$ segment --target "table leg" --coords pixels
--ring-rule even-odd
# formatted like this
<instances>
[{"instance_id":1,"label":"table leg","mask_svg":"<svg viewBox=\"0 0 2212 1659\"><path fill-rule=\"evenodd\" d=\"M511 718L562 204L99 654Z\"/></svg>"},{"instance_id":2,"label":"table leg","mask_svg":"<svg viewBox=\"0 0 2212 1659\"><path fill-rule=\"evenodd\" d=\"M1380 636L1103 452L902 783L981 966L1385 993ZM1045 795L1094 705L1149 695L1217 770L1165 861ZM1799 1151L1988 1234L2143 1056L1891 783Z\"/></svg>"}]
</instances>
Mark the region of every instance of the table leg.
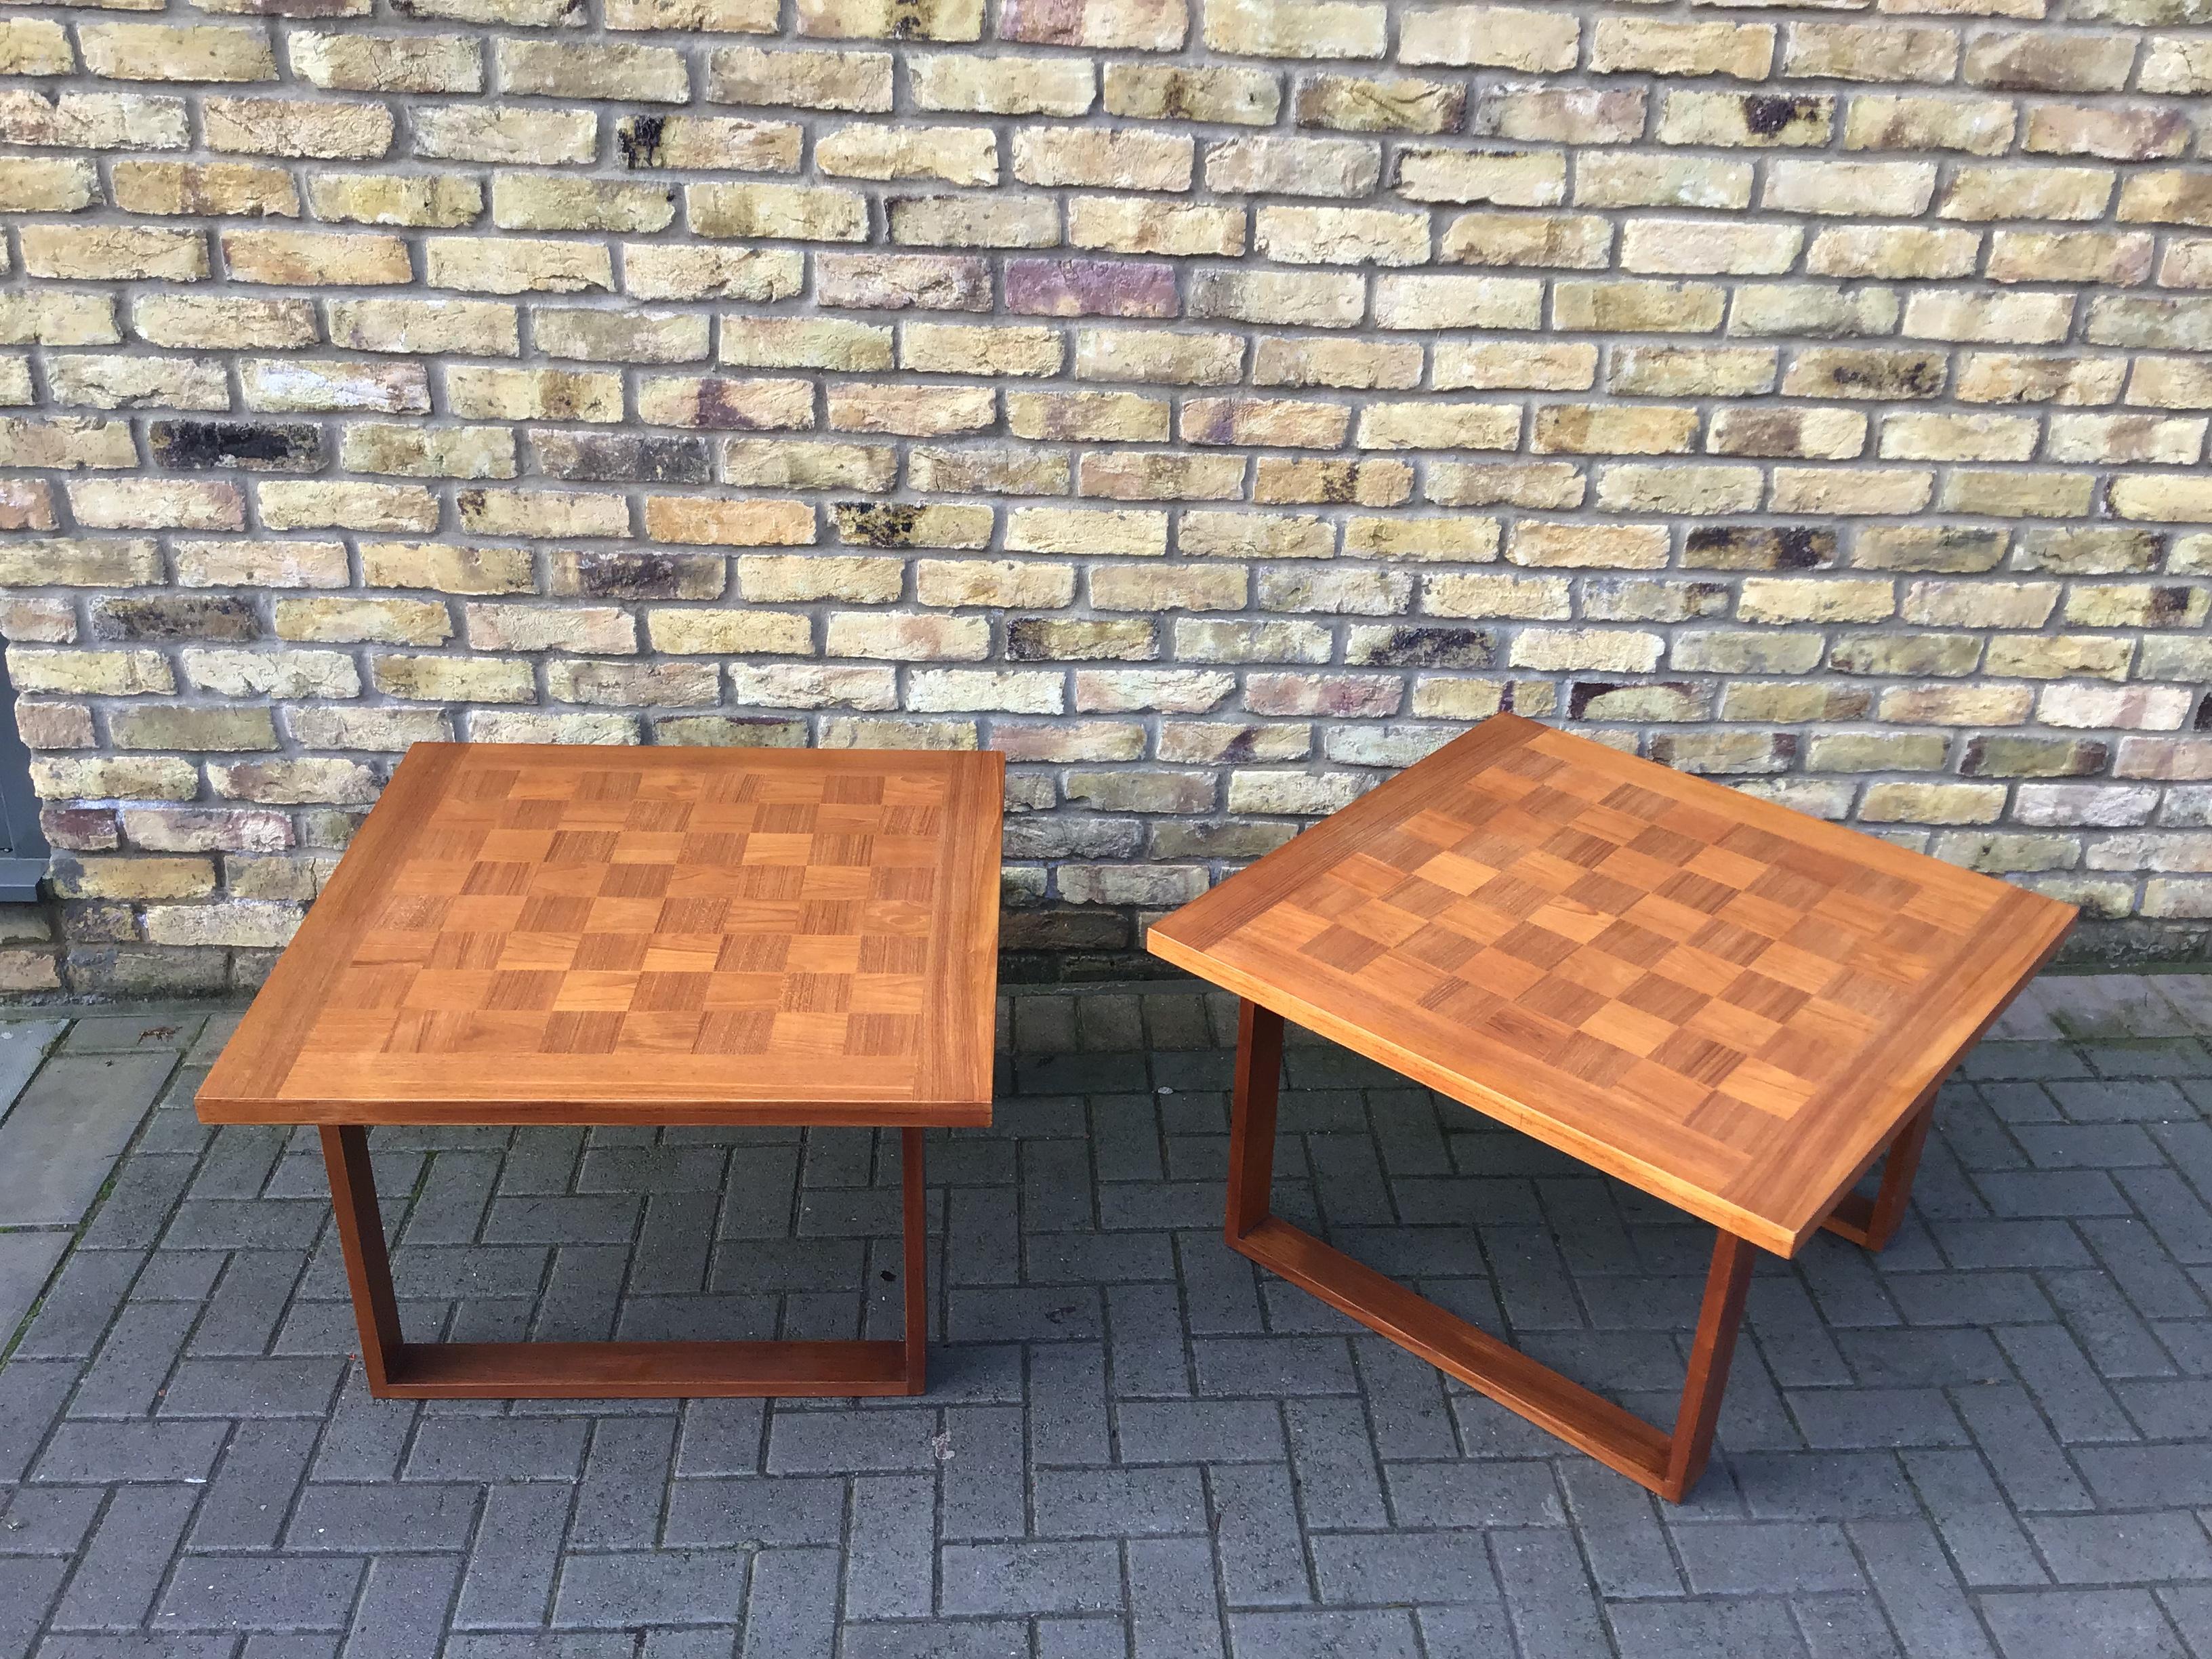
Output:
<instances>
[{"instance_id":1,"label":"table leg","mask_svg":"<svg viewBox=\"0 0 2212 1659\"><path fill-rule=\"evenodd\" d=\"M1268 1200L1283 1032L1280 1015L1243 1003L1233 1095L1226 1239L1232 1248L1509 1408L1671 1501L1680 1502L1705 1470L1741 1322L1753 1259L1753 1246L1727 1232L1718 1232L1681 1399L1672 1434L1653 1425L1270 1212Z\"/></svg>"},{"instance_id":2,"label":"table leg","mask_svg":"<svg viewBox=\"0 0 2212 1659\"><path fill-rule=\"evenodd\" d=\"M1741 1322L1753 1261L1753 1245L1723 1231L1717 1231L1682 1395L1672 1437L1662 1495L1678 1503L1698 1481L1705 1468Z\"/></svg>"},{"instance_id":3,"label":"table leg","mask_svg":"<svg viewBox=\"0 0 2212 1659\"><path fill-rule=\"evenodd\" d=\"M1877 1253L1889 1243L1905 1216L1918 1163L1933 1120L1936 1089L1934 1085L1893 1138L1884 1158L1882 1177L1875 1195L1870 1200L1855 1191L1846 1192L1822 1227Z\"/></svg>"},{"instance_id":4,"label":"table leg","mask_svg":"<svg viewBox=\"0 0 2212 1659\"><path fill-rule=\"evenodd\" d=\"M356 1316L364 1370L373 1395L385 1393L393 1358L403 1349L401 1331L365 1131L361 1126L323 1126L319 1130L332 1196L334 1215Z\"/></svg>"},{"instance_id":5,"label":"table leg","mask_svg":"<svg viewBox=\"0 0 2212 1659\"><path fill-rule=\"evenodd\" d=\"M320 1131L337 1228L359 1326L364 1374L376 1397L602 1398L738 1396L847 1396L920 1394L925 1387L927 1218L921 1130L902 1130L902 1169L905 1332L900 1340L405 1342L403 1339L364 1128L358 1126L325 1126Z\"/></svg>"},{"instance_id":6,"label":"table leg","mask_svg":"<svg viewBox=\"0 0 2212 1659\"><path fill-rule=\"evenodd\" d=\"M1284 1033L1283 1017L1249 1001L1240 1001L1238 1043L1233 1079L1230 1167L1225 1224L1226 1239L1233 1247L1266 1218L1269 1212Z\"/></svg>"},{"instance_id":7,"label":"table leg","mask_svg":"<svg viewBox=\"0 0 2212 1659\"><path fill-rule=\"evenodd\" d=\"M901 1150L902 1202L903 1355L906 1394L919 1395L925 1392L927 1334L927 1239L924 1133L920 1127L902 1130Z\"/></svg>"}]
</instances>

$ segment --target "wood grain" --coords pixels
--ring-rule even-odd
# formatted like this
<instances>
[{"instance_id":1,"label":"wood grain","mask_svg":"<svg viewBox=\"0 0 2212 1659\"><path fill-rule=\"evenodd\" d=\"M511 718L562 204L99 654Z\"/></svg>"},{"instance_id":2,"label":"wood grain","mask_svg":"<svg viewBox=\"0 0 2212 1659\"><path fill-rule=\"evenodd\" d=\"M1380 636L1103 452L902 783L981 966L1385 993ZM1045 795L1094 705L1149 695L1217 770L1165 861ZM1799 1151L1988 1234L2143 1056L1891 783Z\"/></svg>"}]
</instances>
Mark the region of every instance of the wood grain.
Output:
<instances>
[{"instance_id":1,"label":"wood grain","mask_svg":"<svg viewBox=\"0 0 2212 1659\"><path fill-rule=\"evenodd\" d=\"M1893 1137L1923 1097L2057 947L2075 915L2071 907L1512 715L1496 716L1152 927L1154 953L1768 1249L1793 1255Z\"/></svg>"},{"instance_id":2,"label":"wood grain","mask_svg":"<svg viewBox=\"0 0 2212 1659\"><path fill-rule=\"evenodd\" d=\"M197 1097L205 1121L301 1122L842 1122L909 1126L989 1121L1004 758L995 754L419 744L410 751Z\"/></svg>"}]
</instances>

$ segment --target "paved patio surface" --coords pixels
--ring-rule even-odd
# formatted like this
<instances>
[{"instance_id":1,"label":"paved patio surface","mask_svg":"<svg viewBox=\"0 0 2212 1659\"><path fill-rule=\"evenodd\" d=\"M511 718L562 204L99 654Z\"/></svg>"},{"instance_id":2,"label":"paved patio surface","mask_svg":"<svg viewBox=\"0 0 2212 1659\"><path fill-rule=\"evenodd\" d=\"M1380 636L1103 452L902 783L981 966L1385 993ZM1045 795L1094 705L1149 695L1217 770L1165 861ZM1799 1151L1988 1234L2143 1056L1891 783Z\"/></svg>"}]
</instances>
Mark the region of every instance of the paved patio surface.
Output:
<instances>
[{"instance_id":1,"label":"paved patio surface","mask_svg":"<svg viewBox=\"0 0 2212 1659\"><path fill-rule=\"evenodd\" d=\"M1237 1258L1218 1242L1230 1008L1179 989L1014 997L995 1127L932 1135L933 1379L920 1402L377 1403L362 1388L320 1164L309 1134L198 1126L188 1101L229 1025L202 1007L0 1018L0 1656L224 1659L1158 1659L1549 1656L2212 1657L2212 976L2042 980L1946 1091L1908 1225L1881 1259L1823 1236L1792 1263L1763 1259L1710 1474L1687 1505L1672 1510ZM890 1335L897 1320L896 1144L861 1132L546 1131L373 1133L410 1335ZM1326 1045L1291 1053L1277 1207L1647 1413L1670 1413L1711 1235L1660 1206Z\"/></svg>"}]
</instances>

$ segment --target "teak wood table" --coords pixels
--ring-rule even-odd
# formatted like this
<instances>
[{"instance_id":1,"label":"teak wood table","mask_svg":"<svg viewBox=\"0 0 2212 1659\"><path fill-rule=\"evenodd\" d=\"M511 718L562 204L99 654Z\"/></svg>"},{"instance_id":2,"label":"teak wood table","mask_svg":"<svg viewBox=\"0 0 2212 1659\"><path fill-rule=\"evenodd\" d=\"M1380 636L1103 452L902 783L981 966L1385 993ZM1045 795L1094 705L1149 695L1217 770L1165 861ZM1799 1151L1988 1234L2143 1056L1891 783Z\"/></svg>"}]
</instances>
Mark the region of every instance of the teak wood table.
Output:
<instances>
[{"instance_id":1,"label":"teak wood table","mask_svg":"<svg viewBox=\"0 0 2212 1659\"><path fill-rule=\"evenodd\" d=\"M376 1395L580 1397L921 1393L924 1386L927 1301L923 1127L990 1121L1003 757L979 754L420 744L409 751L196 1098L204 1121L319 1125L368 1380ZM884 1125L902 1130L904 1340L419 1343L403 1340L364 1125Z\"/></svg>"},{"instance_id":2,"label":"teak wood table","mask_svg":"<svg viewBox=\"0 0 2212 1659\"><path fill-rule=\"evenodd\" d=\"M1231 1247L1667 1498L1679 1502L1704 1471L1757 1247L1788 1257L1821 1226L1878 1250L1899 1224L1942 1078L2057 946L2075 917L2071 907L1510 714L1494 717L1151 928L1152 951L1242 997L1225 1233ZM1650 1425L1269 1212L1277 1096L1285 1017L1717 1226L1680 1411L1670 1433ZM1852 1188L1887 1149L1880 1190L1870 1200Z\"/></svg>"}]
</instances>

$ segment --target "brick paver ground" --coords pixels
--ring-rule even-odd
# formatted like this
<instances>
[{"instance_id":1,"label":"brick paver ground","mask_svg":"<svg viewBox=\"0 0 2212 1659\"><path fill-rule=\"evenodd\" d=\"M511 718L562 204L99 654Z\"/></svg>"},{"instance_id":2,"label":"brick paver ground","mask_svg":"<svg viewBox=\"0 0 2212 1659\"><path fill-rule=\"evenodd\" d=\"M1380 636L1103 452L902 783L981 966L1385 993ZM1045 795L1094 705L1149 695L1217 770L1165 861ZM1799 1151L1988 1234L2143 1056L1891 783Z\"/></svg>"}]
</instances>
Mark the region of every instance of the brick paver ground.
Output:
<instances>
[{"instance_id":1,"label":"brick paver ground","mask_svg":"<svg viewBox=\"0 0 2212 1659\"><path fill-rule=\"evenodd\" d=\"M1057 1659L1568 1655L2115 1659L2212 1653L2212 977L2045 979L1946 1092L1908 1225L1879 1261L1827 1237L1758 1274L1712 1469L1688 1505L1671 1510L1231 1255L1217 1235L1225 1151L1226 1006L1177 991L1018 996L996 1127L932 1136L933 1388L920 1402L411 1403L371 1401L349 1357L352 1322L313 1138L277 1129L203 1130L187 1103L227 1025L202 1010L14 1018L0 1032L0 1343L14 1342L0 1373L0 1656L218 1659ZM896 1149L863 1132L389 1132L373 1135L410 1328L460 1335L855 1334L896 1320ZM1339 1243L1643 1410L1669 1409L1711 1235L1661 1206L1330 1048L1292 1050L1276 1204Z\"/></svg>"}]
</instances>

